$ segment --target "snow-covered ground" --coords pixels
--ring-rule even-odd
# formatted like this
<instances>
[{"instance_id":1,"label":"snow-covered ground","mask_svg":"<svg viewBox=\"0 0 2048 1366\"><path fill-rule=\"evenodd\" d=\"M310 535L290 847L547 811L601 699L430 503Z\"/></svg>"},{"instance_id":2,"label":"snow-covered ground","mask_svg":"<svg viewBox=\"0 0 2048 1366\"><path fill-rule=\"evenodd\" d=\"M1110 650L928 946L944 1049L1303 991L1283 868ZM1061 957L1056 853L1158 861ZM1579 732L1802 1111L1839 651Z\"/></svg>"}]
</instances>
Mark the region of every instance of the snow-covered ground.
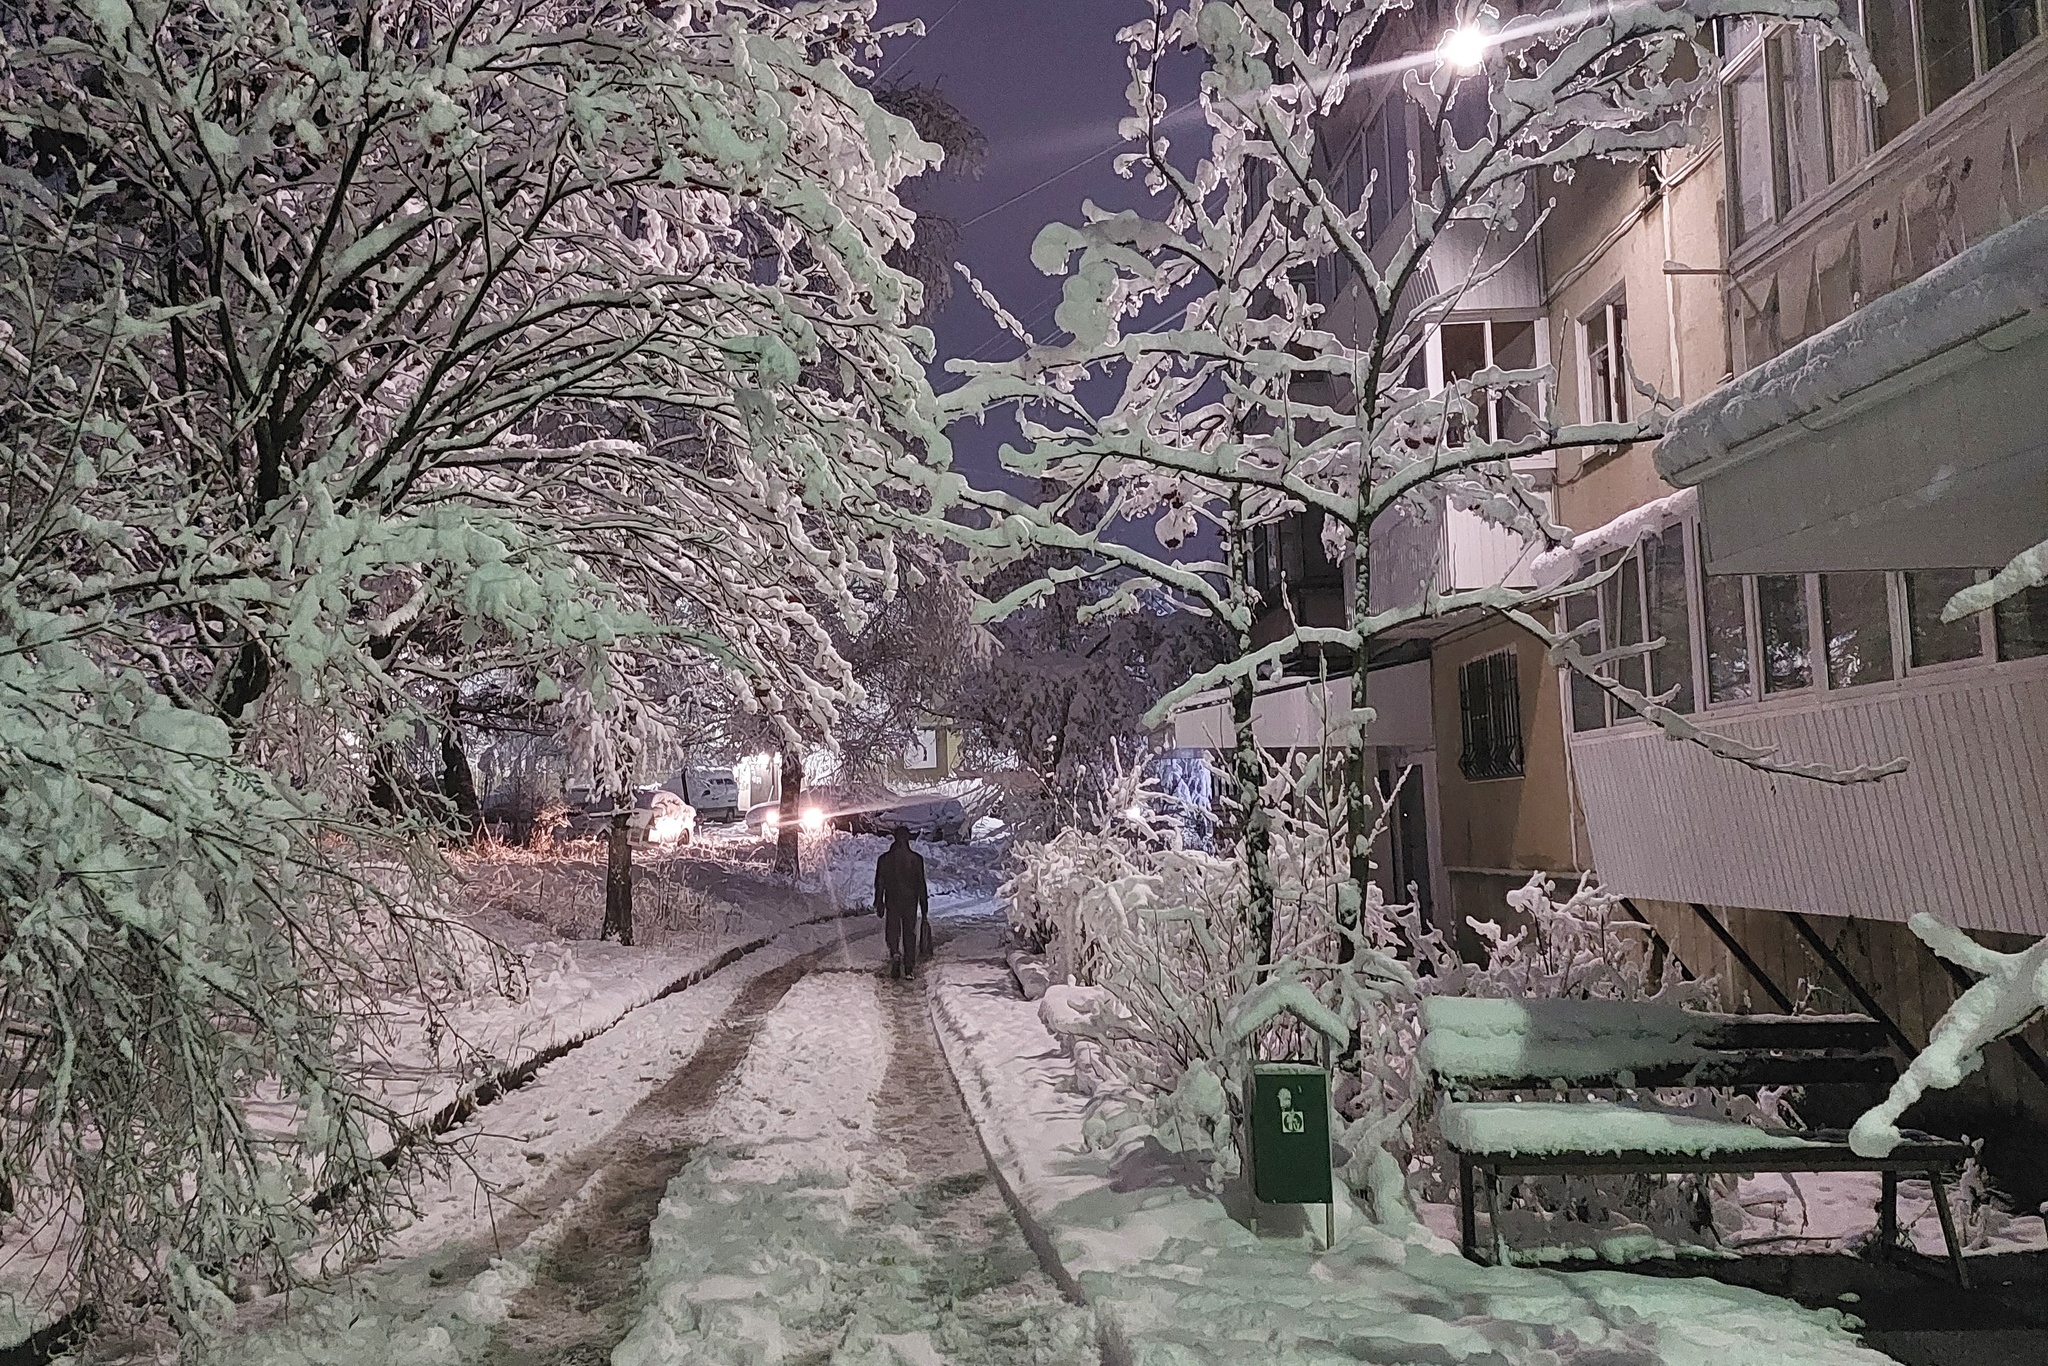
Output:
<instances>
[{"instance_id":1,"label":"snow-covered ground","mask_svg":"<svg viewBox=\"0 0 2048 1366\"><path fill-rule=\"evenodd\" d=\"M253 1306L217 1356L227 1366L452 1366L488 1362L740 1363L805 1360L849 1366L1077 1366L1097 1360L1094 1316L1067 1301L1042 1270L1005 1208L933 1039L919 985L884 979L877 922L860 916L800 925L688 989L641 1007L451 1133L464 1159L422 1192L420 1214L379 1262L310 1292ZM934 915L942 956L992 953L997 924L986 901L947 896Z\"/></svg>"},{"instance_id":2,"label":"snow-covered ground","mask_svg":"<svg viewBox=\"0 0 2048 1366\"><path fill-rule=\"evenodd\" d=\"M1094 1305L1118 1357L1141 1366L1204 1366L1209 1363L1333 1366L1340 1362L1492 1361L1613 1366L1878 1366L1889 1359L1858 1344L1843 1316L1711 1281L1474 1265L1427 1226L1399 1239L1374 1228L1347 1206L1337 1212L1337 1248L1325 1253L1307 1228L1255 1236L1212 1200L1183 1190L1170 1163L1147 1162L1141 1149L1115 1156L1086 1151L1081 1140L1083 1099L1059 1087L1071 1065L1039 1021L1036 1005L1016 999L1000 966L941 964L929 984L940 1037L986 1145L1020 1202Z\"/></svg>"}]
</instances>

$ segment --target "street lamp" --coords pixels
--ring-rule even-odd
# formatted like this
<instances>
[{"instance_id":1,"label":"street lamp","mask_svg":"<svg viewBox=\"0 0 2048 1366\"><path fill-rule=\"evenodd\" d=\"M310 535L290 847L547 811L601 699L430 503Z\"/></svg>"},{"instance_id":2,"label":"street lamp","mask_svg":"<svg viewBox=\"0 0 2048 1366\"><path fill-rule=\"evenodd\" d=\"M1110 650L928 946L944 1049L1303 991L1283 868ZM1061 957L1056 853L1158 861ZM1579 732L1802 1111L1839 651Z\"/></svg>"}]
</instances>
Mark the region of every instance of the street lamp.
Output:
<instances>
[{"instance_id":1,"label":"street lamp","mask_svg":"<svg viewBox=\"0 0 2048 1366\"><path fill-rule=\"evenodd\" d=\"M1462 26L1450 31L1441 42L1439 52L1442 59L1454 68L1463 71L1472 71L1483 63L1489 43L1489 36L1479 28Z\"/></svg>"}]
</instances>

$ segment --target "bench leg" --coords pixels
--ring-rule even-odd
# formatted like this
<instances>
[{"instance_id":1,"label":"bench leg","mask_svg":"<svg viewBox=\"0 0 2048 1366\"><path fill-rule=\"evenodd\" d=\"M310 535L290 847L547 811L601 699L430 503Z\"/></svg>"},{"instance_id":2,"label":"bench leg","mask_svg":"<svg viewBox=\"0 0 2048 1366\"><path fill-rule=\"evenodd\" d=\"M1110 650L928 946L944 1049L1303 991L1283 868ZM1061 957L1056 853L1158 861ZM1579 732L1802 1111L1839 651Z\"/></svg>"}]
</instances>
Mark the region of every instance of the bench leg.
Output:
<instances>
[{"instance_id":1,"label":"bench leg","mask_svg":"<svg viewBox=\"0 0 2048 1366\"><path fill-rule=\"evenodd\" d=\"M1459 1159L1461 1253L1469 1260L1476 1260L1476 1216L1475 1212L1476 1194L1474 1187L1474 1167L1470 1159L1461 1155Z\"/></svg>"},{"instance_id":2,"label":"bench leg","mask_svg":"<svg viewBox=\"0 0 2048 1366\"><path fill-rule=\"evenodd\" d=\"M1969 1282L1952 1214L1947 1203L1945 1187L1941 1174L1938 1170L1932 1170L1927 1174L1949 1257L1958 1286L1968 1289Z\"/></svg>"},{"instance_id":3,"label":"bench leg","mask_svg":"<svg viewBox=\"0 0 2048 1366\"><path fill-rule=\"evenodd\" d=\"M1881 1174L1881 1196L1879 1212L1880 1223L1877 1249L1880 1259L1889 1259L1897 1247L1899 1238L1897 1208L1898 1177L1894 1170L1886 1169Z\"/></svg>"},{"instance_id":4,"label":"bench leg","mask_svg":"<svg viewBox=\"0 0 2048 1366\"><path fill-rule=\"evenodd\" d=\"M1492 1264L1496 1266L1511 1266L1512 1262L1501 1221L1499 1201L1499 1175L1489 1170L1485 1175L1487 1203L1490 1221L1490 1233L1493 1245Z\"/></svg>"}]
</instances>

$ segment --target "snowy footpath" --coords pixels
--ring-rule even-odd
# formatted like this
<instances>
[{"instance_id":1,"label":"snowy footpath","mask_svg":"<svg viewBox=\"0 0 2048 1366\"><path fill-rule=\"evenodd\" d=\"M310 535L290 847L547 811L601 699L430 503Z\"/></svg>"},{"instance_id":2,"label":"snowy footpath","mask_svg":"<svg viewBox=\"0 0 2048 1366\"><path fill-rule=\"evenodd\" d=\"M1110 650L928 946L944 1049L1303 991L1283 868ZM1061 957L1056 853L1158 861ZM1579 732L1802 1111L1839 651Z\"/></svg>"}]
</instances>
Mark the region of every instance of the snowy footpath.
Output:
<instances>
[{"instance_id":1,"label":"snowy footpath","mask_svg":"<svg viewBox=\"0 0 2048 1366\"><path fill-rule=\"evenodd\" d=\"M921 985L883 976L877 921L858 919L798 926L686 990L644 1006L478 1113L458 1135L467 1160L422 1194L420 1215L380 1262L312 1294L258 1305L215 1357L244 1366L447 1366L494 1365L741 1366L1080 1366L1098 1361L1095 1320L1045 1275L994 1184L931 1030ZM982 939L946 913L939 908L941 956Z\"/></svg>"},{"instance_id":2,"label":"snowy footpath","mask_svg":"<svg viewBox=\"0 0 2048 1366\"><path fill-rule=\"evenodd\" d=\"M999 964L939 964L927 986L936 1030L982 1139L1032 1234L1099 1315L1106 1360L1135 1366L1335 1366L1339 1363L1453 1363L1476 1366L1879 1366L1891 1359L1858 1344L1843 1316L1708 1280L1651 1278L1611 1272L1482 1267L1464 1260L1451 1242L1421 1226L1404 1239L1383 1234L1349 1209L1339 1208L1336 1249L1324 1253L1308 1232L1258 1238L1215 1203L1178 1185L1173 1166L1085 1150L1082 1140L1083 1099L1059 1088L1072 1066Z\"/></svg>"}]
</instances>

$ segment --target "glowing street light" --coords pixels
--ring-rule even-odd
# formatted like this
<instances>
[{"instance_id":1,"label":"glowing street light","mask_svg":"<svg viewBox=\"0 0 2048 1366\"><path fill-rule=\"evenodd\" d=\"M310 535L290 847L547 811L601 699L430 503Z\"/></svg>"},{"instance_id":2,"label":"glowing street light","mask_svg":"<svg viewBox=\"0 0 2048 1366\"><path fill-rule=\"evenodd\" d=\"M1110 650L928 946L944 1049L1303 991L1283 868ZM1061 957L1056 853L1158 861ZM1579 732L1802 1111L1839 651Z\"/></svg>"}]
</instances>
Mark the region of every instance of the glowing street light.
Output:
<instances>
[{"instance_id":1,"label":"glowing street light","mask_svg":"<svg viewBox=\"0 0 2048 1366\"><path fill-rule=\"evenodd\" d=\"M1439 47L1441 58L1457 70L1468 71L1476 69L1483 63L1489 43L1488 35L1479 29L1467 26L1455 29L1446 35Z\"/></svg>"}]
</instances>

